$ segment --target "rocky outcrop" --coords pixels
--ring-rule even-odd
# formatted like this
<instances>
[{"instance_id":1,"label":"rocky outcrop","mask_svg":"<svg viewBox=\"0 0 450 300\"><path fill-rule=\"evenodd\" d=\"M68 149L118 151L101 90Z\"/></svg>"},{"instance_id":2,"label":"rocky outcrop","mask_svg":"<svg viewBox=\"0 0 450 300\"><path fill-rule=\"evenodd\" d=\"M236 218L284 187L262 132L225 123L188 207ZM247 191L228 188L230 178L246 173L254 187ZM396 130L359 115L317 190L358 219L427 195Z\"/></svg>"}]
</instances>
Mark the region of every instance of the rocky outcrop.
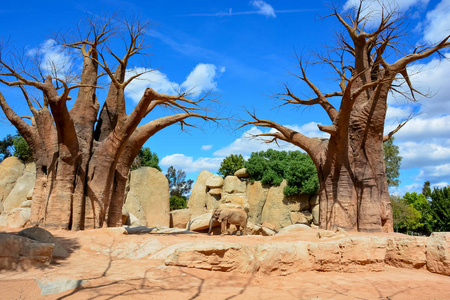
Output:
<instances>
[{"instance_id":1,"label":"rocky outcrop","mask_svg":"<svg viewBox=\"0 0 450 300\"><path fill-rule=\"evenodd\" d=\"M450 276L450 232L435 232L428 238L427 245L426 259L427 261L427 268L430 272L442 274Z\"/></svg>"},{"instance_id":2,"label":"rocky outcrop","mask_svg":"<svg viewBox=\"0 0 450 300\"><path fill-rule=\"evenodd\" d=\"M22 175L18 177L13 187L6 198L4 199L3 204L4 211L9 212L13 209L19 207L23 202L27 200L27 196L33 189L35 184L36 176L35 164L27 164L24 169Z\"/></svg>"},{"instance_id":3,"label":"rocky outcrop","mask_svg":"<svg viewBox=\"0 0 450 300\"><path fill-rule=\"evenodd\" d=\"M157 169L149 167L143 167L131 172L130 187L124 206L124 210L130 214L132 214L139 219L140 225L145 226L169 226L170 220L169 212L170 210L169 187L167 178L160 172Z\"/></svg>"},{"instance_id":4,"label":"rocky outcrop","mask_svg":"<svg viewBox=\"0 0 450 300\"><path fill-rule=\"evenodd\" d=\"M0 174L3 176L0 176L0 202L3 205L0 205L0 212L4 210L4 206L3 204L5 199L6 199L16 183L17 179L22 176L25 168L24 164L16 157L9 157L4 159L0 165Z\"/></svg>"},{"instance_id":5,"label":"rocky outcrop","mask_svg":"<svg viewBox=\"0 0 450 300\"><path fill-rule=\"evenodd\" d=\"M170 227L173 228L186 228L186 226L190 220L190 214L189 209L178 209L180 210L176 210L170 211Z\"/></svg>"},{"instance_id":6,"label":"rocky outcrop","mask_svg":"<svg viewBox=\"0 0 450 300\"><path fill-rule=\"evenodd\" d=\"M29 239L28 238L16 235L0 233L0 270L9 270L26 269L30 267L39 267L48 265L51 263L54 244L48 243L43 243Z\"/></svg>"},{"instance_id":7,"label":"rocky outcrop","mask_svg":"<svg viewBox=\"0 0 450 300\"><path fill-rule=\"evenodd\" d=\"M187 206L189 210L191 217L192 218L196 217L207 212L208 208L208 204L213 207L212 200L213 202L212 196L208 194L208 189L206 182L211 178L217 177L210 172L205 170L199 174L192 190Z\"/></svg>"},{"instance_id":8,"label":"rocky outcrop","mask_svg":"<svg viewBox=\"0 0 450 300\"><path fill-rule=\"evenodd\" d=\"M232 271L237 271L243 273L253 273L257 271L258 267L256 258L253 252L246 246L235 243L209 242L206 242L178 248L175 252L168 256L165 263L170 266L180 266L210 270L215 271L223 271L227 272Z\"/></svg>"},{"instance_id":9,"label":"rocky outcrop","mask_svg":"<svg viewBox=\"0 0 450 300\"><path fill-rule=\"evenodd\" d=\"M269 190L267 195L267 199L264 206L261 217L261 222L266 222L270 223L274 225L276 230L293 224L291 217L291 213L290 209L285 200L285 196L283 191L285 186L288 186L285 180L278 186L272 186Z\"/></svg>"},{"instance_id":10,"label":"rocky outcrop","mask_svg":"<svg viewBox=\"0 0 450 300\"><path fill-rule=\"evenodd\" d=\"M69 256L69 254L67 251L55 237L48 231L42 228L36 227L27 228L19 232L18 235L43 243L50 243L55 245L52 252L52 257L57 258L65 258Z\"/></svg>"},{"instance_id":11,"label":"rocky outcrop","mask_svg":"<svg viewBox=\"0 0 450 300\"><path fill-rule=\"evenodd\" d=\"M427 263L427 259L426 255L427 251L427 237L421 237L405 236L401 235L391 238L387 238L386 243L386 263L393 266L397 267L406 268L412 268L419 269L424 267Z\"/></svg>"}]
</instances>

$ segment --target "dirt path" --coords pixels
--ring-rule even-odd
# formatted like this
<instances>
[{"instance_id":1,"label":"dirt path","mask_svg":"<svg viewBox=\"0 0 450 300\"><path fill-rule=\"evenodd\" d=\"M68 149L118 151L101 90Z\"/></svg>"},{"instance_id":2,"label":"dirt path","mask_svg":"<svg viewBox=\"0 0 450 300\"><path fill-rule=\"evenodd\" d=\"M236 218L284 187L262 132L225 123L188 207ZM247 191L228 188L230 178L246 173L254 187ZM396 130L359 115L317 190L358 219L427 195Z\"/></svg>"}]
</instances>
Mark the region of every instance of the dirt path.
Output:
<instances>
[{"instance_id":1,"label":"dirt path","mask_svg":"<svg viewBox=\"0 0 450 300\"><path fill-rule=\"evenodd\" d=\"M317 299L450 299L450 277L431 273L425 270L414 270L386 267L384 272L347 273L327 272L305 272L283 276L267 276L259 274L244 274L233 272L227 273L177 267L164 266L164 252L150 260L147 255L138 259L122 258L130 253L134 256L142 255L134 250L133 245L145 243L148 247L168 246L183 243L190 243L207 239L212 239L220 241L235 242L243 238L249 243L272 242L289 242L293 237L278 237L274 238L258 237L209 237L202 235L165 234L161 235L150 234L140 235L120 235L100 230L75 233L62 231L52 232L72 253L67 259L58 261L47 268L0 272L0 299ZM42 281L54 281L66 278L89 281L78 288L52 295L40 296L40 290L35 279ZM304 236L303 239L313 239L313 236Z\"/></svg>"}]
</instances>

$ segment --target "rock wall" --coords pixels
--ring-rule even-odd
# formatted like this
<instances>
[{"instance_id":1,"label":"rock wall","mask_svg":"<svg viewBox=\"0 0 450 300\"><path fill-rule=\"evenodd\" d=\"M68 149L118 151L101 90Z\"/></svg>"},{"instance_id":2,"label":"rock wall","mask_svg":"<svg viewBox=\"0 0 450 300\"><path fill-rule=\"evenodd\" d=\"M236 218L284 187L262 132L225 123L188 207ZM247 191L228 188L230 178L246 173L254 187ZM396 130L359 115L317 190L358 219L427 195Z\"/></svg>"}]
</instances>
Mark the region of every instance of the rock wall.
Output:
<instances>
[{"instance_id":1,"label":"rock wall","mask_svg":"<svg viewBox=\"0 0 450 300\"><path fill-rule=\"evenodd\" d=\"M189 211L192 219L204 214L209 210L216 208L227 207L240 207L247 211L249 223L258 224L268 223L272 225L275 230L297 223L304 224L313 224L318 225L318 200L316 195L300 195L288 197L284 195L283 190L287 184L284 180L280 186L265 186L258 182L251 183L248 179L248 174L244 168L236 172L234 176L228 176L224 179L207 171L202 171L198 177L188 202Z\"/></svg>"}]
</instances>

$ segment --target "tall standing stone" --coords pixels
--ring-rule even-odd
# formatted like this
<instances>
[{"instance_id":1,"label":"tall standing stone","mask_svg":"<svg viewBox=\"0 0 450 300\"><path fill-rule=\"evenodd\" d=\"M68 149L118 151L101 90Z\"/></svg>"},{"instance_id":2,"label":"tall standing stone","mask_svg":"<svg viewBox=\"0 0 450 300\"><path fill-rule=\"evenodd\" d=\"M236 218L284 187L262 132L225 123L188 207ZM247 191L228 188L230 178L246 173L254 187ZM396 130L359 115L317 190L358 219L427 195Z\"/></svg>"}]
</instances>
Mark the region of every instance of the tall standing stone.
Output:
<instances>
[{"instance_id":1,"label":"tall standing stone","mask_svg":"<svg viewBox=\"0 0 450 300\"><path fill-rule=\"evenodd\" d=\"M269 190L266 202L263 209L261 218L261 222L267 222L274 225L277 230L287 226L292 225L291 215L289 206L285 202L284 187L288 185L285 179L279 186L272 186Z\"/></svg>"},{"instance_id":2,"label":"tall standing stone","mask_svg":"<svg viewBox=\"0 0 450 300\"><path fill-rule=\"evenodd\" d=\"M4 159L0 165L0 202L2 202L6 199L16 183L17 179L22 175L25 168L24 164L16 157L9 157ZM4 206L2 205L0 208ZM0 212L4 210L2 209Z\"/></svg>"},{"instance_id":3,"label":"tall standing stone","mask_svg":"<svg viewBox=\"0 0 450 300\"><path fill-rule=\"evenodd\" d=\"M206 185L208 179L214 176L210 171L204 170L198 176L191 193L189 200L187 204L187 209L188 207L191 217L192 218L201 215L207 212L207 204L209 201L208 188Z\"/></svg>"},{"instance_id":4,"label":"tall standing stone","mask_svg":"<svg viewBox=\"0 0 450 300\"><path fill-rule=\"evenodd\" d=\"M141 225L152 227L163 226L169 227L170 223L170 205L169 186L167 178L159 171L157 169L149 167L143 167L131 172L130 187L125 204L126 208L128 212L138 217L141 217ZM146 224L142 224L142 216L145 216L145 220Z\"/></svg>"}]
</instances>

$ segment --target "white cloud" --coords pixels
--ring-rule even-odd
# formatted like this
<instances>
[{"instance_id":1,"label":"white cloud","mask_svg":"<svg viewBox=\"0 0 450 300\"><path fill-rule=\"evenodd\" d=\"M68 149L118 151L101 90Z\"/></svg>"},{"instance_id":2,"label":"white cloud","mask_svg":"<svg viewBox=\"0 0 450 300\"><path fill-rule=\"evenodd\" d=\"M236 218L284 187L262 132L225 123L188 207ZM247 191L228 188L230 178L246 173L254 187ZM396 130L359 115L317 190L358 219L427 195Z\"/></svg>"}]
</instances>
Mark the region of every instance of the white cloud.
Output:
<instances>
[{"instance_id":1,"label":"white cloud","mask_svg":"<svg viewBox=\"0 0 450 300\"><path fill-rule=\"evenodd\" d=\"M414 192L419 193L422 191L423 183L414 183L412 184L399 187L393 187L389 188L390 194L393 195L401 197L407 193L407 192L411 193Z\"/></svg>"},{"instance_id":2,"label":"white cloud","mask_svg":"<svg viewBox=\"0 0 450 300\"><path fill-rule=\"evenodd\" d=\"M216 65L199 63L190 73L182 84L170 81L167 75L157 70L151 70L139 67L132 69L128 69L126 75L126 79L138 73L146 73L135 79L127 86L126 91L127 95L136 102L140 100L146 88L151 87L158 92L166 94L174 95L180 90L190 90L192 95L197 96L203 91L218 89L216 79L219 74L225 72L225 68L221 67L218 73Z\"/></svg>"},{"instance_id":3,"label":"white cloud","mask_svg":"<svg viewBox=\"0 0 450 300\"><path fill-rule=\"evenodd\" d=\"M257 9L259 10L256 12L267 17L276 17L275 11L272 6L264 1L260 0L253 0L249 2L251 3L250 4Z\"/></svg>"},{"instance_id":4,"label":"white cloud","mask_svg":"<svg viewBox=\"0 0 450 300\"><path fill-rule=\"evenodd\" d=\"M144 68L139 67L137 68L127 70L126 79L127 79L136 74L141 73L146 73L135 79L127 86L126 91L127 95L131 98L136 102L140 100L146 88L150 86L156 91L160 93L169 94L174 94L179 88L179 84L172 82L168 79L167 75L157 70L151 70Z\"/></svg>"},{"instance_id":5,"label":"white cloud","mask_svg":"<svg viewBox=\"0 0 450 300\"><path fill-rule=\"evenodd\" d=\"M73 68L74 59L62 46L58 45L56 41L52 39L48 39L37 48L30 49L27 53L28 56L34 57L38 57L40 60L40 67L46 74L54 76L55 74L61 79L65 80L69 80L71 76L72 66Z\"/></svg>"},{"instance_id":6,"label":"white cloud","mask_svg":"<svg viewBox=\"0 0 450 300\"><path fill-rule=\"evenodd\" d=\"M202 145L201 147L201 151L202 150L206 151L212 149L213 146L211 145Z\"/></svg>"},{"instance_id":7,"label":"white cloud","mask_svg":"<svg viewBox=\"0 0 450 300\"><path fill-rule=\"evenodd\" d=\"M180 86L186 90L189 90L194 96L198 96L202 91L215 90L217 87L217 82L215 81L218 74L216 65L211 64L207 64L199 63L194 69L187 77L185 81ZM223 73L226 69L223 67L219 69L219 73Z\"/></svg>"},{"instance_id":8,"label":"white cloud","mask_svg":"<svg viewBox=\"0 0 450 300\"><path fill-rule=\"evenodd\" d=\"M442 0L435 8L434 10L427 12L425 24L423 24L424 30L424 40L433 43L438 42L450 34L450 0Z\"/></svg>"},{"instance_id":9,"label":"white cloud","mask_svg":"<svg viewBox=\"0 0 450 300\"><path fill-rule=\"evenodd\" d=\"M269 149L273 149L281 151L292 151L301 150L300 148L290 143L282 141L278 141L278 146L275 142L269 143L264 142L270 140L270 138L255 138L252 136L263 133L258 127L253 127L248 130L242 134L242 136L238 138L229 145L225 147L214 152L214 155L224 157L228 156L232 154L240 154L244 156L247 156L253 152L264 151ZM300 127L293 125L285 125L285 126L298 132L305 133L307 134L313 132L319 132L316 125L316 129L312 128L311 124L316 124L314 123L309 123ZM277 132L273 129L264 132Z\"/></svg>"},{"instance_id":10,"label":"white cloud","mask_svg":"<svg viewBox=\"0 0 450 300\"><path fill-rule=\"evenodd\" d=\"M183 154L174 154L172 155L168 155L161 159L160 164L165 167L174 166L175 169L182 169L187 173L196 172L204 170L208 170L212 172L216 172L219 168L223 158L206 158L202 157L195 160L194 161L193 157L186 156Z\"/></svg>"},{"instance_id":11,"label":"white cloud","mask_svg":"<svg viewBox=\"0 0 450 300\"><path fill-rule=\"evenodd\" d=\"M441 165L424 167L420 172L417 179L422 181L439 182L450 179L450 163L449 163Z\"/></svg>"},{"instance_id":12,"label":"white cloud","mask_svg":"<svg viewBox=\"0 0 450 300\"><path fill-rule=\"evenodd\" d=\"M367 18L367 25L372 26L379 25L380 19L382 15L382 9L383 5L388 11L396 10L399 12L405 11L414 6L424 7L428 4L429 0L398 0L394 1L390 0L364 0L362 7L362 16ZM360 0L348 0L344 5L344 10L354 9L358 8L361 2Z\"/></svg>"},{"instance_id":13,"label":"white cloud","mask_svg":"<svg viewBox=\"0 0 450 300\"><path fill-rule=\"evenodd\" d=\"M399 149L400 154L403 158L401 167L405 169L412 168L437 167L442 164L444 164L450 161L450 145L441 145L436 143L430 142L416 142L412 141L410 142L398 143Z\"/></svg>"}]
</instances>

